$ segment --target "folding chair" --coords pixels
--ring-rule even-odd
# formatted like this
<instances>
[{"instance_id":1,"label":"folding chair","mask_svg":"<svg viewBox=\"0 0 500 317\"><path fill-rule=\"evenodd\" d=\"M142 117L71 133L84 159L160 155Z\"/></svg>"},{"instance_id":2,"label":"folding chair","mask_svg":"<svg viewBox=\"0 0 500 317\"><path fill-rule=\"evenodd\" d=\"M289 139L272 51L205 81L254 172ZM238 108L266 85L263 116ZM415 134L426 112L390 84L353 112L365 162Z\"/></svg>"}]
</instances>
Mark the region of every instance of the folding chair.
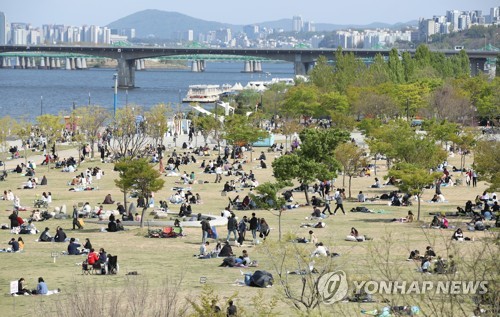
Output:
<instances>
[{"instance_id":1,"label":"folding chair","mask_svg":"<svg viewBox=\"0 0 500 317\"><path fill-rule=\"evenodd\" d=\"M87 260L86 260L82 262L82 274L84 275L88 275L92 274L93 267L89 266Z\"/></svg>"}]
</instances>

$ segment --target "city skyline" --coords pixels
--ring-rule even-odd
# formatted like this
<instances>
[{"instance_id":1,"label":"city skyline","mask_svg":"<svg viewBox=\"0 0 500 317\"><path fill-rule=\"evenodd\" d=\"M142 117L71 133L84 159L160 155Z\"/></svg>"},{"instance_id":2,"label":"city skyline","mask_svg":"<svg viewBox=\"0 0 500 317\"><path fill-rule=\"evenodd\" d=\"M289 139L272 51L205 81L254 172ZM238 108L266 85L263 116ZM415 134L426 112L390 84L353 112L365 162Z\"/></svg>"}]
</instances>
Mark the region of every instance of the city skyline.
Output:
<instances>
[{"instance_id":1,"label":"city skyline","mask_svg":"<svg viewBox=\"0 0 500 317\"><path fill-rule=\"evenodd\" d=\"M89 0L83 5L75 5L74 9L65 1L59 0L31 1L10 1L3 4L0 10L5 13L6 19L10 22L25 22L37 26L49 24L81 25L85 24L106 25L116 20L139 11L150 9L154 9L177 12L203 20L242 25L272 21L299 15L305 20L317 23L348 24L368 24L374 22L395 23L417 20L421 17L430 18L435 15L442 15L447 10L483 10L483 14L488 14L491 7L498 6L498 0L484 0L479 3L472 3L467 0L446 0L440 1L422 0L418 2L406 3L402 7L400 1L392 0L385 0L377 2L366 0L333 4L326 0L315 0L290 6L288 1L281 0L271 1L257 0L247 3L223 0L210 2L202 1L167 3L159 3L153 0L146 0L136 3L127 3L115 0L105 1ZM318 8L328 8L329 10L318 10Z\"/></svg>"}]
</instances>

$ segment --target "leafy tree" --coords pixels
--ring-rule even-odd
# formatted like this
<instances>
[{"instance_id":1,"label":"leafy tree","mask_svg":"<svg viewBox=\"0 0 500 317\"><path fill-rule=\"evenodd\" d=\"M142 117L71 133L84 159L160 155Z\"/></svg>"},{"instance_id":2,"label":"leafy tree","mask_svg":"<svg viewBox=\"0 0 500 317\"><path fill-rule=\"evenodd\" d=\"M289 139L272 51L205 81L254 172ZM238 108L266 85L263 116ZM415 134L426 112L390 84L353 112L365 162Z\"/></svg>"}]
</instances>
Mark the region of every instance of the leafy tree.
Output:
<instances>
[{"instance_id":1,"label":"leafy tree","mask_svg":"<svg viewBox=\"0 0 500 317\"><path fill-rule=\"evenodd\" d=\"M286 92L284 100L279 110L280 114L287 118L298 118L301 116L311 116L315 114L319 105L318 98L320 94L318 88L312 85L308 85L302 84L291 88Z\"/></svg>"},{"instance_id":2,"label":"leafy tree","mask_svg":"<svg viewBox=\"0 0 500 317\"><path fill-rule=\"evenodd\" d=\"M212 133L217 140L221 139L218 136L222 129L222 122L213 116L201 114L193 118L193 124L196 130L200 131L204 138L204 142L208 144L208 138Z\"/></svg>"},{"instance_id":3,"label":"leafy tree","mask_svg":"<svg viewBox=\"0 0 500 317\"><path fill-rule=\"evenodd\" d=\"M415 69L415 62L411 55L408 51L404 51L402 55L402 62L404 77L404 82L408 82L414 79Z\"/></svg>"},{"instance_id":4,"label":"leafy tree","mask_svg":"<svg viewBox=\"0 0 500 317\"><path fill-rule=\"evenodd\" d=\"M390 169L387 177L394 177L400 181L396 185L401 191L417 197L418 207L417 220L420 220L420 207L421 197L423 193L425 188L433 183L441 174L436 172L437 173L429 173L429 169L418 167L416 165L405 163L401 163L396 165Z\"/></svg>"},{"instance_id":5,"label":"leafy tree","mask_svg":"<svg viewBox=\"0 0 500 317\"><path fill-rule=\"evenodd\" d=\"M477 142L477 134L472 130L466 130L459 133L454 134L451 139L460 150L461 160L460 159L461 164L460 169L461 167L461 174L463 174L463 170L465 166L466 155L470 154L475 146Z\"/></svg>"},{"instance_id":6,"label":"leafy tree","mask_svg":"<svg viewBox=\"0 0 500 317\"><path fill-rule=\"evenodd\" d=\"M302 184L307 185L317 179L324 180L331 179L336 176L336 171L341 167L335 159L333 154L336 147L340 144L349 140L349 133L336 129L321 130L307 129L300 132L300 139L302 143L299 150L292 154L281 156L272 163L274 175L280 181L296 179ZM309 203L307 188L304 190L307 203Z\"/></svg>"},{"instance_id":7,"label":"leafy tree","mask_svg":"<svg viewBox=\"0 0 500 317\"><path fill-rule=\"evenodd\" d=\"M140 196L147 198L153 193L162 189L165 182L161 177L161 173L150 164L146 158L134 159L125 158L119 161L115 164L115 170L119 172L119 178L114 181L116 185L124 194L124 203L126 209L126 201L127 193L132 190L136 190ZM140 226L143 227L144 216L149 204L146 203L142 211L141 223Z\"/></svg>"},{"instance_id":8,"label":"leafy tree","mask_svg":"<svg viewBox=\"0 0 500 317\"><path fill-rule=\"evenodd\" d=\"M316 109L315 114L316 117L321 117L327 115L331 113L339 113L346 114L349 109L349 103L346 95L333 91L331 92L326 93L319 95L319 107Z\"/></svg>"},{"instance_id":9,"label":"leafy tree","mask_svg":"<svg viewBox=\"0 0 500 317\"><path fill-rule=\"evenodd\" d=\"M366 84L362 86L375 86L379 84L385 83L391 80L390 78L388 66L384 58L381 54L376 54L365 75L360 77L356 83L361 83Z\"/></svg>"},{"instance_id":10,"label":"leafy tree","mask_svg":"<svg viewBox=\"0 0 500 317\"><path fill-rule=\"evenodd\" d=\"M416 50L414 57L416 64L418 68L422 69L426 67L431 66L431 53L429 49L426 45L419 45Z\"/></svg>"},{"instance_id":11,"label":"leafy tree","mask_svg":"<svg viewBox=\"0 0 500 317\"><path fill-rule=\"evenodd\" d=\"M354 144L350 142L339 144L339 146L335 149L335 157L342 167L343 175L343 186L345 186L345 180L346 174L349 178L349 183L348 187L349 193L349 198L353 197L352 196L351 191L351 185L352 177L360 173L362 167L366 166L366 161L364 157L365 151Z\"/></svg>"},{"instance_id":12,"label":"leafy tree","mask_svg":"<svg viewBox=\"0 0 500 317\"><path fill-rule=\"evenodd\" d=\"M335 64L334 68L335 74L335 86L337 91L341 93L345 93L348 87L356 81L366 71L366 67L360 59L356 58L353 53L343 53L341 48L338 48L334 56Z\"/></svg>"},{"instance_id":13,"label":"leafy tree","mask_svg":"<svg viewBox=\"0 0 500 317\"><path fill-rule=\"evenodd\" d=\"M500 190L500 148L496 142L489 140L483 140L478 142L475 151L474 164L475 168L479 175L479 178L488 182L490 186L489 190L493 192Z\"/></svg>"},{"instance_id":14,"label":"leafy tree","mask_svg":"<svg viewBox=\"0 0 500 317\"><path fill-rule=\"evenodd\" d=\"M389 54L388 64L388 68L389 76L393 83L400 83L404 82L404 70L397 48L392 48Z\"/></svg>"},{"instance_id":15,"label":"leafy tree","mask_svg":"<svg viewBox=\"0 0 500 317\"><path fill-rule=\"evenodd\" d=\"M363 90L358 99L354 102L353 107L353 111L358 117L365 116L363 117L377 118L381 119L385 121L396 116L399 112L399 108L396 104L393 98L389 95L381 93L377 93L370 89L363 89Z\"/></svg>"},{"instance_id":16,"label":"leafy tree","mask_svg":"<svg viewBox=\"0 0 500 317\"><path fill-rule=\"evenodd\" d=\"M387 158L389 166L391 159L398 163L406 163L414 165L421 168L431 168L436 166L446 158L446 152L437 145L432 138L424 138L413 131L407 122L402 121L398 121L382 126L371 133L372 139L367 140L372 153L377 153L384 154Z\"/></svg>"},{"instance_id":17,"label":"leafy tree","mask_svg":"<svg viewBox=\"0 0 500 317\"><path fill-rule=\"evenodd\" d=\"M429 121L425 126L429 136L433 138L437 141L440 141L442 145L443 143L447 144L448 141L452 141L459 131L459 128L457 124L453 123L444 120L438 123L434 121Z\"/></svg>"},{"instance_id":18,"label":"leafy tree","mask_svg":"<svg viewBox=\"0 0 500 317\"><path fill-rule=\"evenodd\" d=\"M173 112L170 105L161 104L157 104L150 109L145 115L147 123L147 134L153 139L155 144L163 144L164 140L164 136L168 129L168 116Z\"/></svg>"},{"instance_id":19,"label":"leafy tree","mask_svg":"<svg viewBox=\"0 0 500 317\"><path fill-rule=\"evenodd\" d=\"M259 140L267 138L269 135L269 133L255 125L251 122L248 116L238 115L235 114L225 120L224 127L225 132L224 137L230 144L237 145L246 145L251 144Z\"/></svg>"},{"instance_id":20,"label":"leafy tree","mask_svg":"<svg viewBox=\"0 0 500 317\"><path fill-rule=\"evenodd\" d=\"M15 121L9 116L5 116L5 117L0 118L0 147L2 150L6 155L7 157L7 150L8 144L7 139L10 135L12 130L15 125ZM6 158L5 156L3 160L4 170L6 165L5 162Z\"/></svg>"},{"instance_id":21,"label":"leafy tree","mask_svg":"<svg viewBox=\"0 0 500 317\"><path fill-rule=\"evenodd\" d=\"M145 132L144 121L138 123L137 118L142 115L142 109L139 107L127 107L117 110L114 123L113 124L113 138L111 144L113 151L120 157L136 157L144 148L148 142L148 136Z\"/></svg>"},{"instance_id":22,"label":"leafy tree","mask_svg":"<svg viewBox=\"0 0 500 317\"><path fill-rule=\"evenodd\" d=\"M25 164L27 164L27 153L28 141L30 138L33 131L33 124L29 122L22 118L19 121L15 122L13 129L14 135L16 135L22 142L22 146L24 150L24 154Z\"/></svg>"},{"instance_id":23,"label":"leafy tree","mask_svg":"<svg viewBox=\"0 0 500 317\"><path fill-rule=\"evenodd\" d=\"M285 206L286 202L284 198L280 194L279 196L279 191L288 186L294 185L288 181L282 181L280 182L274 182L276 183L266 182L261 184L255 188L255 192L259 193L260 197L252 197L256 203L258 207L263 208L277 210L278 214L279 241L281 241L282 233L281 219Z\"/></svg>"},{"instance_id":24,"label":"leafy tree","mask_svg":"<svg viewBox=\"0 0 500 317\"><path fill-rule=\"evenodd\" d=\"M42 134L46 138L47 148L49 145L53 145L54 149L56 144L57 138L61 136L64 125L61 116L48 114L41 115L36 118L38 128ZM50 165L48 163L48 168Z\"/></svg>"},{"instance_id":25,"label":"leafy tree","mask_svg":"<svg viewBox=\"0 0 500 317\"><path fill-rule=\"evenodd\" d=\"M94 145L98 140L100 134L105 124L111 117L111 115L108 110L102 107L94 105L87 106L79 107L74 110L72 114L73 118L72 120L76 125L76 127L85 138L90 144L91 150L91 157L94 157Z\"/></svg>"},{"instance_id":26,"label":"leafy tree","mask_svg":"<svg viewBox=\"0 0 500 317\"><path fill-rule=\"evenodd\" d=\"M310 80L312 84L319 88L321 91L326 92L333 90L336 87L334 86L335 80L335 76L333 67L328 63L328 59L324 56L320 56L317 60L314 68L310 71L309 76Z\"/></svg>"}]
</instances>

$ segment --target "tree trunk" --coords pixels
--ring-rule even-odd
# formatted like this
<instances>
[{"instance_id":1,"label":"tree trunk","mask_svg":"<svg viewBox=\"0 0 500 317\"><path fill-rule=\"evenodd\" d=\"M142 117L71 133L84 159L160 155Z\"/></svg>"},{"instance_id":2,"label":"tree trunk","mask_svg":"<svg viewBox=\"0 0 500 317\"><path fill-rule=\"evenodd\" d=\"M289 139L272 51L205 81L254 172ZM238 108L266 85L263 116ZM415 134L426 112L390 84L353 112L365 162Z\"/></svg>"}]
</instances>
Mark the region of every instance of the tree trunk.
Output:
<instances>
[{"instance_id":1,"label":"tree trunk","mask_svg":"<svg viewBox=\"0 0 500 317\"><path fill-rule=\"evenodd\" d=\"M419 222L420 218L420 204L421 206L420 202L421 202L420 200L421 194L417 194L417 202L418 206L417 213L417 219Z\"/></svg>"},{"instance_id":2,"label":"tree trunk","mask_svg":"<svg viewBox=\"0 0 500 317\"><path fill-rule=\"evenodd\" d=\"M281 222L281 218L283 210L280 206L278 218L279 222L279 240L281 243L282 231Z\"/></svg>"},{"instance_id":3,"label":"tree trunk","mask_svg":"<svg viewBox=\"0 0 500 317\"><path fill-rule=\"evenodd\" d=\"M461 154L461 171L460 175L462 176L463 174L463 170L465 166L465 154Z\"/></svg>"},{"instance_id":4,"label":"tree trunk","mask_svg":"<svg viewBox=\"0 0 500 317\"><path fill-rule=\"evenodd\" d=\"M349 198L350 198L352 197L351 192L351 187L352 175L349 175L349 182L348 186L349 194Z\"/></svg>"},{"instance_id":5,"label":"tree trunk","mask_svg":"<svg viewBox=\"0 0 500 317\"><path fill-rule=\"evenodd\" d=\"M343 181L342 179L343 185L341 186L345 187L345 167L343 173L342 171L343 177Z\"/></svg>"},{"instance_id":6,"label":"tree trunk","mask_svg":"<svg viewBox=\"0 0 500 317\"><path fill-rule=\"evenodd\" d=\"M144 223L144 216L146 211L148 207L147 202L144 208L143 206L141 217L140 227L142 230Z\"/></svg>"},{"instance_id":7,"label":"tree trunk","mask_svg":"<svg viewBox=\"0 0 500 317\"><path fill-rule=\"evenodd\" d=\"M306 184L304 191L306 200L306 204L309 205L309 200L308 191L308 187Z\"/></svg>"},{"instance_id":8,"label":"tree trunk","mask_svg":"<svg viewBox=\"0 0 500 317\"><path fill-rule=\"evenodd\" d=\"M124 205L125 211L126 213L128 209L127 208L127 192L124 192Z\"/></svg>"},{"instance_id":9,"label":"tree trunk","mask_svg":"<svg viewBox=\"0 0 500 317\"><path fill-rule=\"evenodd\" d=\"M374 175L377 176L377 154L375 155L374 166Z\"/></svg>"}]
</instances>

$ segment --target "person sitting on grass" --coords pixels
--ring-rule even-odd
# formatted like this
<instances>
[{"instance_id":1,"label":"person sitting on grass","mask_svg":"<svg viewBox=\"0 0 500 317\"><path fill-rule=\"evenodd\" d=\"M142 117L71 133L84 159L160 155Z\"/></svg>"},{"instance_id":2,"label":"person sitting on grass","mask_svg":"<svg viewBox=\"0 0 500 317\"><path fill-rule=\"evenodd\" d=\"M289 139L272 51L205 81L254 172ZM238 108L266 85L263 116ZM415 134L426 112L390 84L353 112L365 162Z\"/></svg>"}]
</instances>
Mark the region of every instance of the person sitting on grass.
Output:
<instances>
[{"instance_id":1,"label":"person sitting on grass","mask_svg":"<svg viewBox=\"0 0 500 317\"><path fill-rule=\"evenodd\" d=\"M435 215L432 220L430 226L430 227L435 228L440 228L441 222L439 219L440 218L436 215Z\"/></svg>"},{"instance_id":2,"label":"person sitting on grass","mask_svg":"<svg viewBox=\"0 0 500 317\"><path fill-rule=\"evenodd\" d=\"M39 277L38 281L37 288L31 292L34 295L50 295L60 293L61 289L57 289L53 291L48 290L48 288L42 277Z\"/></svg>"},{"instance_id":3,"label":"person sitting on grass","mask_svg":"<svg viewBox=\"0 0 500 317\"><path fill-rule=\"evenodd\" d=\"M350 233L346 238L346 241L354 241L361 242L365 241L365 236L359 234L358 230L356 228L352 227Z\"/></svg>"},{"instance_id":4,"label":"person sitting on grass","mask_svg":"<svg viewBox=\"0 0 500 317\"><path fill-rule=\"evenodd\" d=\"M422 273L426 273L431 274L430 272L431 268L431 263L429 258L428 257L424 257L422 261L422 264L420 270Z\"/></svg>"},{"instance_id":5,"label":"person sitting on grass","mask_svg":"<svg viewBox=\"0 0 500 317\"><path fill-rule=\"evenodd\" d=\"M49 231L50 230L47 226L44 231L41 234L38 240L40 242L51 242L53 239L50 234Z\"/></svg>"},{"instance_id":6,"label":"person sitting on grass","mask_svg":"<svg viewBox=\"0 0 500 317\"><path fill-rule=\"evenodd\" d=\"M440 228L445 229L447 229L449 225L448 219L447 219L445 215L444 215L441 220Z\"/></svg>"},{"instance_id":7,"label":"person sitting on grass","mask_svg":"<svg viewBox=\"0 0 500 317\"><path fill-rule=\"evenodd\" d=\"M408 261L414 260L417 261L421 260L421 256L419 250L415 250L411 251L409 256L407 260Z\"/></svg>"},{"instance_id":8,"label":"person sitting on grass","mask_svg":"<svg viewBox=\"0 0 500 317\"><path fill-rule=\"evenodd\" d=\"M12 246L11 247L12 252L19 252L20 250L19 244L18 241L17 242L15 238L13 238L7 243Z\"/></svg>"},{"instance_id":9,"label":"person sitting on grass","mask_svg":"<svg viewBox=\"0 0 500 317\"><path fill-rule=\"evenodd\" d=\"M72 237L70 240L70 241L67 248L68 255L77 255L81 254L80 250L78 249L81 245L80 244L76 242L75 238Z\"/></svg>"},{"instance_id":10,"label":"person sitting on grass","mask_svg":"<svg viewBox=\"0 0 500 317\"><path fill-rule=\"evenodd\" d=\"M312 252L311 257L326 256L328 256L328 252L326 248L322 242L320 242L316 244L316 249Z\"/></svg>"},{"instance_id":11,"label":"person sitting on grass","mask_svg":"<svg viewBox=\"0 0 500 317\"><path fill-rule=\"evenodd\" d=\"M452 240L461 241L467 241L472 240L469 238L464 236L463 232L461 228L459 228L453 233L452 238Z\"/></svg>"}]
</instances>

